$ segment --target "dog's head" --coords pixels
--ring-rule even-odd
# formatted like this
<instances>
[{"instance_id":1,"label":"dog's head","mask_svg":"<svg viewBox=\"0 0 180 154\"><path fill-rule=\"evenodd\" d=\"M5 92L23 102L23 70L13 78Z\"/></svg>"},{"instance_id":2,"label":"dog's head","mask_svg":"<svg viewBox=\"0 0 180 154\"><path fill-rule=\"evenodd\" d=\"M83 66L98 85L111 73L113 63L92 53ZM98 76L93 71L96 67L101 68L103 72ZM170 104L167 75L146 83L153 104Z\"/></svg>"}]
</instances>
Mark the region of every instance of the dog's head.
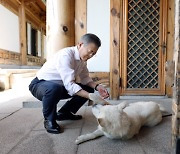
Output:
<instances>
[{"instance_id":1,"label":"dog's head","mask_svg":"<svg viewBox=\"0 0 180 154\"><path fill-rule=\"evenodd\" d=\"M123 110L127 105L126 103L121 103L118 105L105 105L107 106L99 105L94 105L92 109L92 111L95 116L96 117L99 124L99 129L100 129L104 132L107 137L112 138L121 138L125 137L125 136L129 130L130 126L130 121L127 115Z\"/></svg>"}]
</instances>

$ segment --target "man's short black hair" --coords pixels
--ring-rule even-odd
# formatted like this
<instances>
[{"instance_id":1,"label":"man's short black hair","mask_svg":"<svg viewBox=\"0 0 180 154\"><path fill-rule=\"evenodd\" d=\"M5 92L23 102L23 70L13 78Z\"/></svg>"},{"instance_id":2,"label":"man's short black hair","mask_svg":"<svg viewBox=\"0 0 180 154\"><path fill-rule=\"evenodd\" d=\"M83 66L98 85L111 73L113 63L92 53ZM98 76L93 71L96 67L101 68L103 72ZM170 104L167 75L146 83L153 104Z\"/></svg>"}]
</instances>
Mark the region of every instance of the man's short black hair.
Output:
<instances>
[{"instance_id":1,"label":"man's short black hair","mask_svg":"<svg viewBox=\"0 0 180 154\"><path fill-rule=\"evenodd\" d=\"M94 34L88 33L84 35L83 35L80 40L80 42L83 42L85 44L83 45L88 45L89 43L93 43L99 48L101 45L101 40Z\"/></svg>"}]
</instances>

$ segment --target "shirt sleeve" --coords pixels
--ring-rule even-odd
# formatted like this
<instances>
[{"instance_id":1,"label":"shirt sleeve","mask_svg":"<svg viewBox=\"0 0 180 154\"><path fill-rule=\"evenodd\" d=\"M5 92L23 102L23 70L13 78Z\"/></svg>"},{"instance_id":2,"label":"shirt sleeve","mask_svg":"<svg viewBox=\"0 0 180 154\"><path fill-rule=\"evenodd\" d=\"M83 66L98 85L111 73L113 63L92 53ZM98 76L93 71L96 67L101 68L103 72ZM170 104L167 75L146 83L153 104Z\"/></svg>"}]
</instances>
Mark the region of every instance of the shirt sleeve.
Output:
<instances>
[{"instance_id":1,"label":"shirt sleeve","mask_svg":"<svg viewBox=\"0 0 180 154\"><path fill-rule=\"evenodd\" d=\"M87 64L85 64L83 68L83 69L79 75L80 79L81 79L81 83L85 85L88 83L93 81L89 76L89 72L87 66Z\"/></svg>"},{"instance_id":2,"label":"shirt sleeve","mask_svg":"<svg viewBox=\"0 0 180 154\"><path fill-rule=\"evenodd\" d=\"M56 65L56 69L57 69L60 75L62 80L65 87L68 92L68 94L72 96L73 95L82 89L79 85L75 83L75 74L73 66L74 66L74 61L72 57L71 56L71 55L66 54L62 55L64 54L60 55L59 55Z\"/></svg>"}]
</instances>

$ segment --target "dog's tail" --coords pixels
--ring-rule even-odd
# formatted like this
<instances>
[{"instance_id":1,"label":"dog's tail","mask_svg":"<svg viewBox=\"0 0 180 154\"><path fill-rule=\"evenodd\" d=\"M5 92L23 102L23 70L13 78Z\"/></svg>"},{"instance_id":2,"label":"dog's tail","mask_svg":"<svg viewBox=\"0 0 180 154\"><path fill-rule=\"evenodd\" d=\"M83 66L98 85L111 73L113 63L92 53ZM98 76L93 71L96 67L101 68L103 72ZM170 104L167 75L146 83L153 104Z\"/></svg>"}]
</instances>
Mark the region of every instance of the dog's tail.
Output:
<instances>
[{"instance_id":1,"label":"dog's tail","mask_svg":"<svg viewBox=\"0 0 180 154\"><path fill-rule=\"evenodd\" d=\"M170 113L160 104L158 104L160 110L162 114L162 117L172 116L172 113Z\"/></svg>"}]
</instances>

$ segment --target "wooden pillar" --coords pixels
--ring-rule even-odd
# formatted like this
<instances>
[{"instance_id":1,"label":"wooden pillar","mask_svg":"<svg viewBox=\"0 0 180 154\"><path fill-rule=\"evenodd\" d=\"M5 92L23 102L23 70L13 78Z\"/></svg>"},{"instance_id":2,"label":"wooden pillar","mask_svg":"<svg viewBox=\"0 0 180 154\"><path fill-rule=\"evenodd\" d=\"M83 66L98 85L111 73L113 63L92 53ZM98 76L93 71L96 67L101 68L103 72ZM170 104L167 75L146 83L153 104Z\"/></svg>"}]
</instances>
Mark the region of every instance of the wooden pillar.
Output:
<instances>
[{"instance_id":1,"label":"wooden pillar","mask_svg":"<svg viewBox=\"0 0 180 154\"><path fill-rule=\"evenodd\" d=\"M120 61L120 0L111 0L110 3L110 12L111 10L110 19L110 26L111 24L110 31L110 52L111 50L110 57L110 87L111 99L119 99L119 94L120 86L119 88L120 78L119 76L120 72L119 73L120 67L119 65Z\"/></svg>"},{"instance_id":2,"label":"wooden pillar","mask_svg":"<svg viewBox=\"0 0 180 154\"><path fill-rule=\"evenodd\" d=\"M81 36L84 35L87 31L87 0L75 0L75 44L77 44L80 39Z\"/></svg>"},{"instance_id":3,"label":"wooden pillar","mask_svg":"<svg viewBox=\"0 0 180 154\"><path fill-rule=\"evenodd\" d=\"M44 54L45 50L44 45L45 44L44 39L44 32L42 28L41 29L41 62L44 63Z\"/></svg>"},{"instance_id":4,"label":"wooden pillar","mask_svg":"<svg viewBox=\"0 0 180 154\"><path fill-rule=\"evenodd\" d=\"M180 141L180 9L179 11L180 5L180 0L175 0L175 20L174 37L174 55L173 59L175 66L174 80L173 95L172 109L174 113L173 112L172 121L172 145L174 146L178 138L179 138ZM175 145L178 146L179 149L180 145Z\"/></svg>"},{"instance_id":5,"label":"wooden pillar","mask_svg":"<svg viewBox=\"0 0 180 154\"><path fill-rule=\"evenodd\" d=\"M26 22L25 7L24 0L21 0L21 3L19 7L19 23L20 39L20 47L21 59L21 63L22 65L26 65L27 63L27 49L26 34Z\"/></svg>"},{"instance_id":6,"label":"wooden pillar","mask_svg":"<svg viewBox=\"0 0 180 154\"><path fill-rule=\"evenodd\" d=\"M75 0L47 0L46 7L47 7L46 14L47 20L46 24L47 44L47 59L51 57L54 53L63 48L66 47L75 45Z\"/></svg>"}]
</instances>

